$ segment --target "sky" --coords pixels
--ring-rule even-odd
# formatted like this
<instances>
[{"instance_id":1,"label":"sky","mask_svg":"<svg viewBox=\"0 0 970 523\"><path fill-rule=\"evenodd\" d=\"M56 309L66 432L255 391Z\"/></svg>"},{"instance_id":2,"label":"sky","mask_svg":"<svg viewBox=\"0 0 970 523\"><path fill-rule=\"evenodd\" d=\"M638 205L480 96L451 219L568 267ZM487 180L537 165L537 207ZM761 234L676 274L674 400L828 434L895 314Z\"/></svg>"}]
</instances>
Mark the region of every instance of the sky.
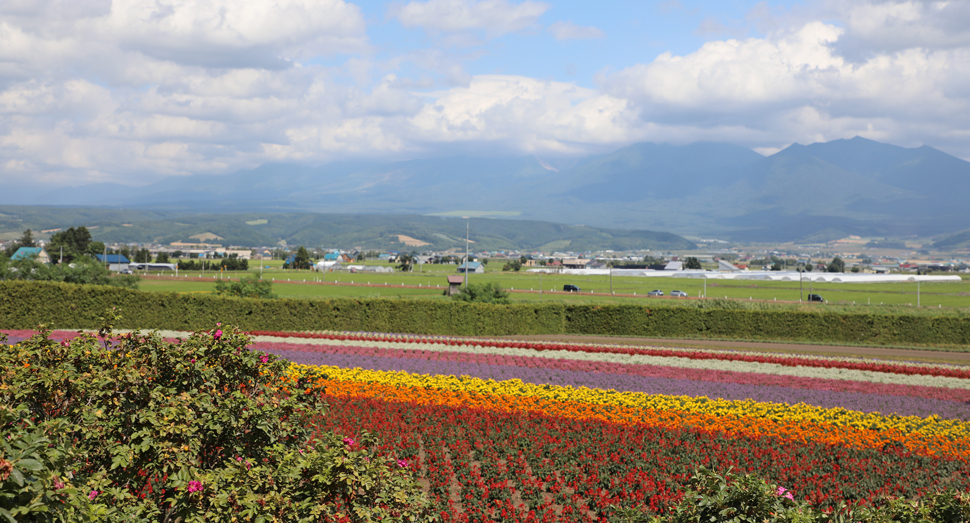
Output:
<instances>
[{"instance_id":1,"label":"sky","mask_svg":"<svg viewBox=\"0 0 970 523\"><path fill-rule=\"evenodd\" d=\"M636 142L683 144L701 141L729 142L769 155L788 146L860 136L905 147L929 145L970 161L970 1L816 0L768 2L743 0L697 1L418 0L408 1L282 0L3 0L0 4L0 185L31 182L74 186L105 181L139 185L168 176L227 173L272 162L318 165L337 160L366 159L393 160L450 155L535 155L541 158L577 157L608 152Z\"/></svg>"}]
</instances>

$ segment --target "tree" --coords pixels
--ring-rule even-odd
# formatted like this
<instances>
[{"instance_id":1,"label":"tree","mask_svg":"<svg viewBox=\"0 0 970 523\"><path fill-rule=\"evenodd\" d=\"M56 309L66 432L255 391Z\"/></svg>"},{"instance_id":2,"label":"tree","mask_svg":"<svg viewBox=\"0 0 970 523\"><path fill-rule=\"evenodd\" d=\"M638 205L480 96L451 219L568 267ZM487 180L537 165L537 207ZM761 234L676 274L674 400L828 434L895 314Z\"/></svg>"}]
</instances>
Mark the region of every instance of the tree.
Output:
<instances>
[{"instance_id":1,"label":"tree","mask_svg":"<svg viewBox=\"0 0 970 523\"><path fill-rule=\"evenodd\" d=\"M399 254L398 259L399 265L396 267L403 272L409 272L413 270L413 266L416 260L416 256L414 252L408 254Z\"/></svg>"},{"instance_id":2,"label":"tree","mask_svg":"<svg viewBox=\"0 0 970 523\"><path fill-rule=\"evenodd\" d=\"M290 268L301 269L310 269L313 265L310 254L304 246L300 246L295 255L293 261L290 265Z\"/></svg>"},{"instance_id":3,"label":"tree","mask_svg":"<svg viewBox=\"0 0 970 523\"><path fill-rule=\"evenodd\" d=\"M172 258L176 258L177 259L182 257L184 253L180 250L177 250L173 252L172 251L171 256Z\"/></svg>"},{"instance_id":4,"label":"tree","mask_svg":"<svg viewBox=\"0 0 970 523\"><path fill-rule=\"evenodd\" d=\"M152 259L150 252L147 248L141 248L133 253L133 261L136 263L151 263Z\"/></svg>"},{"instance_id":5,"label":"tree","mask_svg":"<svg viewBox=\"0 0 970 523\"><path fill-rule=\"evenodd\" d=\"M813 264L810 262L809 262L804 266L804 270L807 272L811 272L813 269Z\"/></svg>"},{"instance_id":6,"label":"tree","mask_svg":"<svg viewBox=\"0 0 970 523\"><path fill-rule=\"evenodd\" d=\"M831 262L827 266L827 272L838 273L845 272L845 263L839 256L835 256Z\"/></svg>"},{"instance_id":7,"label":"tree","mask_svg":"<svg viewBox=\"0 0 970 523\"><path fill-rule=\"evenodd\" d=\"M36 243L33 237L31 229L28 229L24 231L20 239L17 240L8 244L4 250L7 257L11 257L21 247L37 247Z\"/></svg>"},{"instance_id":8,"label":"tree","mask_svg":"<svg viewBox=\"0 0 970 523\"><path fill-rule=\"evenodd\" d=\"M520 272L522 265L522 260L513 260L512 261L505 263L501 271L509 271Z\"/></svg>"},{"instance_id":9,"label":"tree","mask_svg":"<svg viewBox=\"0 0 970 523\"><path fill-rule=\"evenodd\" d=\"M46 248L49 255L55 259L60 259L60 253L63 248L63 259L64 263L70 263L79 257L88 254L101 254L104 247L103 242L98 244L102 250L101 252L91 252L92 236L86 227L81 226L76 229L72 227L66 230L53 234Z\"/></svg>"},{"instance_id":10,"label":"tree","mask_svg":"<svg viewBox=\"0 0 970 523\"><path fill-rule=\"evenodd\" d=\"M159 252L157 256L155 261L158 263L169 263L169 254L165 252Z\"/></svg>"},{"instance_id":11,"label":"tree","mask_svg":"<svg viewBox=\"0 0 970 523\"><path fill-rule=\"evenodd\" d=\"M464 287L459 293L452 295L452 298L460 301L480 303L505 304L510 304L509 293L493 282L479 285L471 284Z\"/></svg>"},{"instance_id":12,"label":"tree","mask_svg":"<svg viewBox=\"0 0 970 523\"><path fill-rule=\"evenodd\" d=\"M703 268L699 260L695 257L687 257L684 262L684 269L701 269Z\"/></svg>"}]
</instances>

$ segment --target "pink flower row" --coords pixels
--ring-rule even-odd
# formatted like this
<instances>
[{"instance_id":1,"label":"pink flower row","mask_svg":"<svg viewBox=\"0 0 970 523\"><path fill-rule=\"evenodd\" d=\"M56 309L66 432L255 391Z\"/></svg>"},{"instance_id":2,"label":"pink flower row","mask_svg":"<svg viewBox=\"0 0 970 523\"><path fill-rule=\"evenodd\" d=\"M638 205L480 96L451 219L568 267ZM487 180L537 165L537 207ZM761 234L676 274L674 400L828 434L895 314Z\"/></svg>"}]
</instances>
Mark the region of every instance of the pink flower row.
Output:
<instances>
[{"instance_id":1,"label":"pink flower row","mask_svg":"<svg viewBox=\"0 0 970 523\"><path fill-rule=\"evenodd\" d=\"M647 377L766 386L774 386L824 391L861 393L913 397L949 401L970 402L970 389L958 389L915 385L887 384L830 379L801 377L721 370L695 369L676 367L528 357L524 356L473 354L465 353L350 346L316 345L259 342L249 346L255 350L315 352L319 353L461 362L534 368L547 368L566 371L571 371L637 375Z\"/></svg>"},{"instance_id":2,"label":"pink flower row","mask_svg":"<svg viewBox=\"0 0 970 523\"><path fill-rule=\"evenodd\" d=\"M718 360L775 364L791 367L811 367L833 369L839 368L907 375L926 375L970 379L970 368L952 367L954 368L859 361L831 360L790 356L738 354L654 348L614 347L514 341L429 337L396 336L379 334L335 333L310 333L263 331L251 331L250 335L281 337L310 338L346 341L373 341L403 343L442 344L451 346L474 345L486 347L527 349L539 351L561 351L639 355L686 358L696 360Z\"/></svg>"}]
</instances>

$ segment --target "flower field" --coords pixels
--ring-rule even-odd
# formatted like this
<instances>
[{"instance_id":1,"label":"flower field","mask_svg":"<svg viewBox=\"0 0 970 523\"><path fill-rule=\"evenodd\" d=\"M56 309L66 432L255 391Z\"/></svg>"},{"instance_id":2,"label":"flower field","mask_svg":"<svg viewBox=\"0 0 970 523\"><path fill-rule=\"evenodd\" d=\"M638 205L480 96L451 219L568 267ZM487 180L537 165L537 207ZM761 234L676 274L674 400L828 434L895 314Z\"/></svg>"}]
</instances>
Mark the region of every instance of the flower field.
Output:
<instances>
[{"instance_id":1,"label":"flower field","mask_svg":"<svg viewBox=\"0 0 970 523\"><path fill-rule=\"evenodd\" d=\"M706 350L517 342L500 340L351 333L308 334L253 332L250 347L291 361L289 391L294 394L323 394L330 407L328 415L317 420L319 431L333 430L354 439L367 431L415 471L444 521L589 521L608 517L615 507L640 508L663 514L683 497L683 486L698 467L753 473L820 508L871 503L884 495L913 497L948 488L970 491L970 368L961 366ZM13 343L32 334L28 331L5 331ZM53 339L70 339L76 333L55 330Z\"/></svg>"}]
</instances>

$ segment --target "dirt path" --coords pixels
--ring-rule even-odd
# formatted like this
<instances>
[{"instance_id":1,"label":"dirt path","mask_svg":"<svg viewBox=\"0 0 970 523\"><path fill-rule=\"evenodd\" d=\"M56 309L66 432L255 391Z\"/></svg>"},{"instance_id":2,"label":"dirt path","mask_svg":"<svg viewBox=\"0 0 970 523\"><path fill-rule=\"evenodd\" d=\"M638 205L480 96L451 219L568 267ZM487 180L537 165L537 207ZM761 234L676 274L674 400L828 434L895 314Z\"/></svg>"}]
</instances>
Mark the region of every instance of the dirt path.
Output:
<instances>
[{"instance_id":1,"label":"dirt path","mask_svg":"<svg viewBox=\"0 0 970 523\"><path fill-rule=\"evenodd\" d=\"M920 350L873 347L866 347L742 341L702 340L677 340L662 338L645 338L578 335L517 335L500 337L510 339L559 341L565 342L634 345L673 347L684 348L699 348L754 351L762 352L865 357L898 360L961 364L970 365L970 352L957 352L937 350Z\"/></svg>"}]
</instances>

